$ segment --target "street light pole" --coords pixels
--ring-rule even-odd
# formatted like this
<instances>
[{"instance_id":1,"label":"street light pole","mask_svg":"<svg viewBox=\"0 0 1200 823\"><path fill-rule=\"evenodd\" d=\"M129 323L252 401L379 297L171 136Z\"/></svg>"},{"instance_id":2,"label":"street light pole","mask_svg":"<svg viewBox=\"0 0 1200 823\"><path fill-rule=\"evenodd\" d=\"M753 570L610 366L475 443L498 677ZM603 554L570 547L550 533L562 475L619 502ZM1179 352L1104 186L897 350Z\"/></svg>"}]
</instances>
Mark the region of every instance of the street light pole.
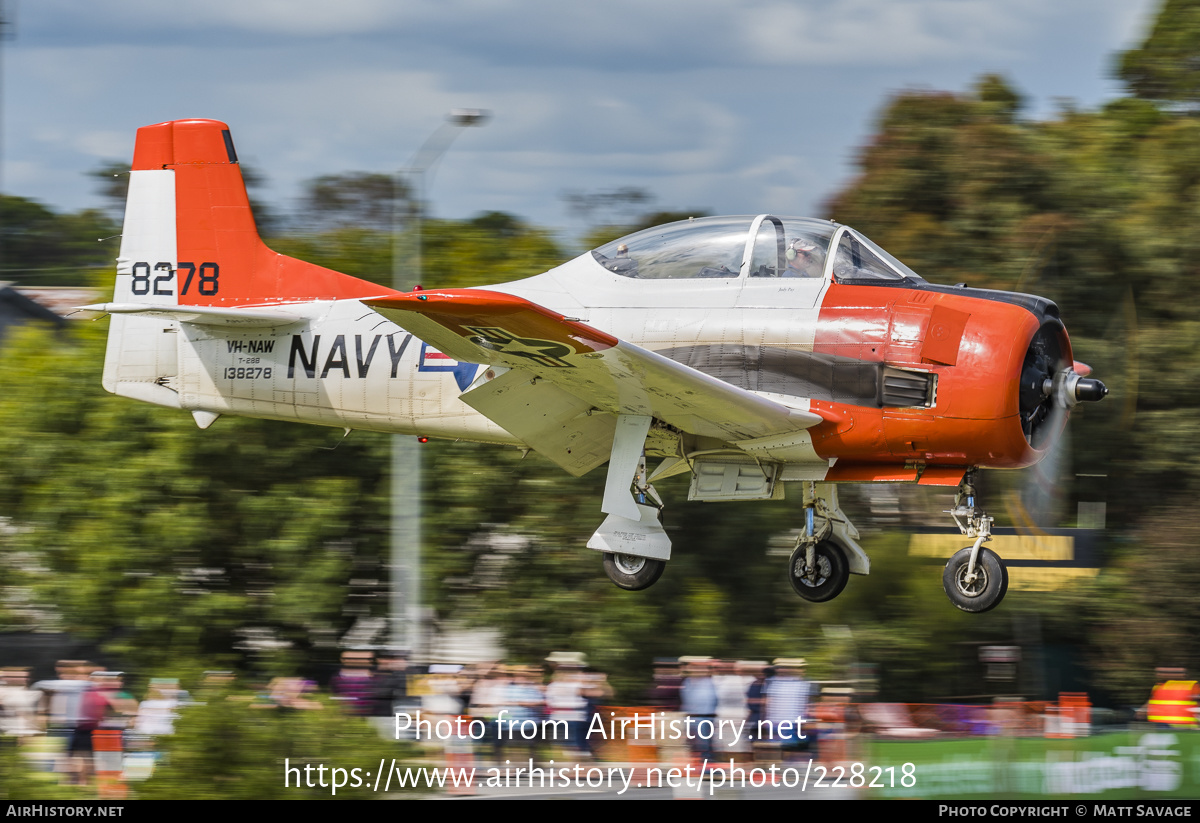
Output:
<instances>
[{"instance_id":1,"label":"street light pole","mask_svg":"<svg viewBox=\"0 0 1200 823\"><path fill-rule=\"evenodd\" d=\"M405 650L415 659L423 653L421 570L421 459L419 444L414 436L394 435L392 439L391 520L391 549L390 646L395 650ZM489 112L477 109L454 109L447 114L446 119L423 143L408 167L399 170L394 177L392 271L393 288L400 291L410 290L422 281L422 234L425 211L425 192L434 167L463 128L483 125L490 116ZM413 252L407 266L403 258L400 206L402 198L413 204L407 219ZM406 188L409 197L401 198Z\"/></svg>"},{"instance_id":2,"label":"street light pole","mask_svg":"<svg viewBox=\"0 0 1200 823\"><path fill-rule=\"evenodd\" d=\"M0 196L3 196L3 164L4 130L3 110L4 94L4 79L2 62L4 41L15 37L15 23L4 0L0 0ZM4 232L0 226L0 271L2 271L5 264L4 250Z\"/></svg>"}]
</instances>

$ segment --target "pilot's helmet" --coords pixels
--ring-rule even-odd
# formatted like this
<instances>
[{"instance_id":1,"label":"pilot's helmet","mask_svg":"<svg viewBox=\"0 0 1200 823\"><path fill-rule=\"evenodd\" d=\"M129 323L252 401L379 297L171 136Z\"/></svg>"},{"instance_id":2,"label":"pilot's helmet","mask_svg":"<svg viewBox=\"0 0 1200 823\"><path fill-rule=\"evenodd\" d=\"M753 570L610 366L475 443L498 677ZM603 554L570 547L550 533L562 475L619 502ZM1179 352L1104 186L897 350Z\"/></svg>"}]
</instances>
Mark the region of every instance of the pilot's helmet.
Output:
<instances>
[{"instance_id":1,"label":"pilot's helmet","mask_svg":"<svg viewBox=\"0 0 1200 823\"><path fill-rule=\"evenodd\" d=\"M786 256L789 261L795 259L798 255L802 253L807 255L816 249L816 246L803 238L797 238L790 242L786 250Z\"/></svg>"}]
</instances>

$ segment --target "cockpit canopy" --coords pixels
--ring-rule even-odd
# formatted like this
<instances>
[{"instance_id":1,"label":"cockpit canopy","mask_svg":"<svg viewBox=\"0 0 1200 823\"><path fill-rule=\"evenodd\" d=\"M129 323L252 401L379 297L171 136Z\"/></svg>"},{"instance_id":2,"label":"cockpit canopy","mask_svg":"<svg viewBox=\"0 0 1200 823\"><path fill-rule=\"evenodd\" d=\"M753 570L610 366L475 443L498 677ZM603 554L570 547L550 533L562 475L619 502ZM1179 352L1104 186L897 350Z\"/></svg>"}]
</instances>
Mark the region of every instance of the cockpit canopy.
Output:
<instances>
[{"instance_id":1,"label":"cockpit canopy","mask_svg":"<svg viewBox=\"0 0 1200 823\"><path fill-rule=\"evenodd\" d=\"M839 283L868 283L877 285L920 278L916 273L861 234L845 226L824 220L761 215L697 218L643 230L600 247L592 252L594 259L605 268L624 277L657 280L674 279L764 277L834 278Z\"/></svg>"}]
</instances>

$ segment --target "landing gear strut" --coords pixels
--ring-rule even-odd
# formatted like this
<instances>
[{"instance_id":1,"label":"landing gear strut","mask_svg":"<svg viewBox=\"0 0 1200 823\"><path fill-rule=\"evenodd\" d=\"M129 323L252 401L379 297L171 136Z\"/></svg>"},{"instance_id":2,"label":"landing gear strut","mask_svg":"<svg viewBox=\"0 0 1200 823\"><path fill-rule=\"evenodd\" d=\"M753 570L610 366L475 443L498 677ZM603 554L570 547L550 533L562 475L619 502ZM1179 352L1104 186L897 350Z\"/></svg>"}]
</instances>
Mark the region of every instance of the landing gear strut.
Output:
<instances>
[{"instance_id":1,"label":"landing gear strut","mask_svg":"<svg viewBox=\"0 0 1200 823\"><path fill-rule=\"evenodd\" d=\"M648 481L644 449L630 454L630 443L641 444L637 437L644 439L649 422L647 417L641 431L631 440L621 442L623 457L632 475L632 494L616 485L625 474L620 467L610 471L609 483L621 493L612 492L606 487L606 506L611 498L614 505L605 509L610 515L588 542L588 547L602 551L604 572L617 587L631 591L638 591L651 587L660 577L670 556L670 543L661 523L662 500ZM651 499L657 503L657 507L650 504ZM614 456L619 450L614 445ZM612 512L619 508L622 513Z\"/></svg>"},{"instance_id":2,"label":"landing gear strut","mask_svg":"<svg viewBox=\"0 0 1200 823\"><path fill-rule=\"evenodd\" d=\"M983 542L991 540L992 517L986 515L976 504L973 469L966 474L956 495L954 509L949 511L963 535L975 539L974 544L959 551L947 562L943 572L943 587L950 601L961 610L972 613L984 613L996 607L1003 600L1008 588L1008 572L1003 562L995 552L982 547Z\"/></svg>"},{"instance_id":3,"label":"landing gear strut","mask_svg":"<svg viewBox=\"0 0 1200 823\"><path fill-rule=\"evenodd\" d=\"M869 570L869 560L857 543L858 532L848 521L838 505L835 486L806 482L804 493L805 525L790 556L788 578L793 590L802 598L811 602L825 602L831 600L843 591L851 573L866 574Z\"/></svg>"}]
</instances>

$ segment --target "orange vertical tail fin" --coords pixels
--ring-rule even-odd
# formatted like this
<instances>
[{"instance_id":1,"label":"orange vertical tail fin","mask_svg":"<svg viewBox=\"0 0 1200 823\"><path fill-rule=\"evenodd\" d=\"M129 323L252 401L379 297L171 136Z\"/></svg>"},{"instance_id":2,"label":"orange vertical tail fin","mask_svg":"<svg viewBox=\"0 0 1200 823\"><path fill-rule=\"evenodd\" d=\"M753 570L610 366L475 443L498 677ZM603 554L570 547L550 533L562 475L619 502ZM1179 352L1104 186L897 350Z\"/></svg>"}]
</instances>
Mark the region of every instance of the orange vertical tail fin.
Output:
<instances>
[{"instance_id":1,"label":"orange vertical tail fin","mask_svg":"<svg viewBox=\"0 0 1200 823\"><path fill-rule=\"evenodd\" d=\"M133 179L149 175L173 178L175 260L139 260L127 254L123 243L122 257L129 261L129 299L174 296L177 305L230 307L319 300L352 299L389 293L390 289L271 251L259 237L228 126L216 120L192 119L166 122L138 129L133 162ZM151 210L147 216L159 232L168 228ZM167 181L161 180L158 198L166 200ZM131 187L130 211L137 209ZM166 202L159 202L159 214L168 210Z\"/></svg>"}]
</instances>

